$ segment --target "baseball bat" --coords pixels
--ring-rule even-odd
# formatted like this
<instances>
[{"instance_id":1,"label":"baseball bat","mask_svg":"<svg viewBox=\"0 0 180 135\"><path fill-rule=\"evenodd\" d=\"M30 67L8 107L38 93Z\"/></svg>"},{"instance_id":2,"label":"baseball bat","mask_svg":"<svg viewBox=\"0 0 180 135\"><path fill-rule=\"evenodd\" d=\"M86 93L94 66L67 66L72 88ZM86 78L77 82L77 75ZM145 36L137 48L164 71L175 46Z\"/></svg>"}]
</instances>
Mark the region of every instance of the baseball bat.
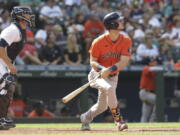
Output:
<instances>
[{"instance_id":1,"label":"baseball bat","mask_svg":"<svg viewBox=\"0 0 180 135\"><path fill-rule=\"evenodd\" d=\"M67 103L68 102L76 96L83 91L92 83L97 80L100 76L99 74L97 77L96 77L92 80L83 85L77 89L73 91L64 97L62 98L62 102L65 103Z\"/></svg>"}]
</instances>

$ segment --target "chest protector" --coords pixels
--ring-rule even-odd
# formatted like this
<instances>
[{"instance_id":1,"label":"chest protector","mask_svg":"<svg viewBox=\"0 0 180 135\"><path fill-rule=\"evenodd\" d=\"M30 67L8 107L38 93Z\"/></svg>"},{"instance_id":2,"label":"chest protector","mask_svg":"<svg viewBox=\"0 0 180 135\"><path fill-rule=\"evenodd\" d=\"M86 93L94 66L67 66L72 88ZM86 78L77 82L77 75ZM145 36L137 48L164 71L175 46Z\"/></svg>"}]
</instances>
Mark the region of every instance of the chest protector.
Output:
<instances>
[{"instance_id":1,"label":"chest protector","mask_svg":"<svg viewBox=\"0 0 180 135\"><path fill-rule=\"evenodd\" d=\"M25 30L23 30L17 23L13 23L16 25L20 32L21 38L22 39L18 42L15 42L11 44L11 45L7 47L7 54L8 56L12 61L13 62L18 54L19 54L23 47L26 40L26 35Z\"/></svg>"}]
</instances>

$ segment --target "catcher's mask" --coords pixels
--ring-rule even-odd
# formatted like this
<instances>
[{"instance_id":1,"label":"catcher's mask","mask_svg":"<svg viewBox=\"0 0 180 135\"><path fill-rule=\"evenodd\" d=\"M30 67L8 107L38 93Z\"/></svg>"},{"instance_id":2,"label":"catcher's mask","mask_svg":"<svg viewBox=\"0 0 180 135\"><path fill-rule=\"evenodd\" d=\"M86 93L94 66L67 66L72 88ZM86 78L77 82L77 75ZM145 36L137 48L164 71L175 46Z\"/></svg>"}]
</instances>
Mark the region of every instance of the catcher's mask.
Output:
<instances>
[{"instance_id":1,"label":"catcher's mask","mask_svg":"<svg viewBox=\"0 0 180 135\"><path fill-rule=\"evenodd\" d=\"M27 26L34 27L35 25L35 16L32 12L31 8L29 7L21 6L17 6L13 8L11 13L11 17L13 21L17 21L17 22L21 20L23 20L29 25Z\"/></svg>"}]
</instances>

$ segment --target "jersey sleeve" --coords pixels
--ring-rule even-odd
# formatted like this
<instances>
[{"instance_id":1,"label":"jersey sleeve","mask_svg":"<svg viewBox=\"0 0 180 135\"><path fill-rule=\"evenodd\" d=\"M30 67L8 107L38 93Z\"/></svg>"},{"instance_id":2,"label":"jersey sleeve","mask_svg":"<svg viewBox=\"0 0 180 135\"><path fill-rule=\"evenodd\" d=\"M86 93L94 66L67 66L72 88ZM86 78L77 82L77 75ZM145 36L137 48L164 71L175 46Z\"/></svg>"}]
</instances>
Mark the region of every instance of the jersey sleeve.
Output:
<instances>
[{"instance_id":1,"label":"jersey sleeve","mask_svg":"<svg viewBox=\"0 0 180 135\"><path fill-rule=\"evenodd\" d=\"M126 41L122 49L121 55L130 56L131 56L132 50L131 52L132 46L132 42L130 38L126 38Z\"/></svg>"},{"instance_id":2,"label":"jersey sleeve","mask_svg":"<svg viewBox=\"0 0 180 135\"><path fill-rule=\"evenodd\" d=\"M96 58L98 58L100 54L99 51L98 43L97 40L94 40L91 46L89 51L90 55Z\"/></svg>"},{"instance_id":3,"label":"jersey sleeve","mask_svg":"<svg viewBox=\"0 0 180 135\"><path fill-rule=\"evenodd\" d=\"M11 25L5 29L1 32L0 38L4 40L8 43L9 47L13 42L17 42L20 41L21 37L20 36L20 32L17 27L16 29L16 26L13 26Z\"/></svg>"}]
</instances>

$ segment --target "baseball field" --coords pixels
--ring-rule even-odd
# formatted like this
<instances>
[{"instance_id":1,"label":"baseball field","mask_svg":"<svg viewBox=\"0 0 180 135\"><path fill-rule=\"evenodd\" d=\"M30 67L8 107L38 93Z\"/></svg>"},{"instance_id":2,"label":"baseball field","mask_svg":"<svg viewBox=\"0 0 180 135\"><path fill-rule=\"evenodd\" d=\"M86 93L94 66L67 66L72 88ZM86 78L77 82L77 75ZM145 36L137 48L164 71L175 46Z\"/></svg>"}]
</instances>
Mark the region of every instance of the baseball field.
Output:
<instances>
[{"instance_id":1,"label":"baseball field","mask_svg":"<svg viewBox=\"0 0 180 135\"><path fill-rule=\"evenodd\" d=\"M17 124L16 128L8 130L0 130L0 135L180 135L180 123L128 123L129 127L129 129L120 132L118 131L113 123L95 123L91 124L92 131L81 131L80 128L81 124L79 123L72 123L64 124L66 123L62 123L60 124Z\"/></svg>"}]
</instances>

